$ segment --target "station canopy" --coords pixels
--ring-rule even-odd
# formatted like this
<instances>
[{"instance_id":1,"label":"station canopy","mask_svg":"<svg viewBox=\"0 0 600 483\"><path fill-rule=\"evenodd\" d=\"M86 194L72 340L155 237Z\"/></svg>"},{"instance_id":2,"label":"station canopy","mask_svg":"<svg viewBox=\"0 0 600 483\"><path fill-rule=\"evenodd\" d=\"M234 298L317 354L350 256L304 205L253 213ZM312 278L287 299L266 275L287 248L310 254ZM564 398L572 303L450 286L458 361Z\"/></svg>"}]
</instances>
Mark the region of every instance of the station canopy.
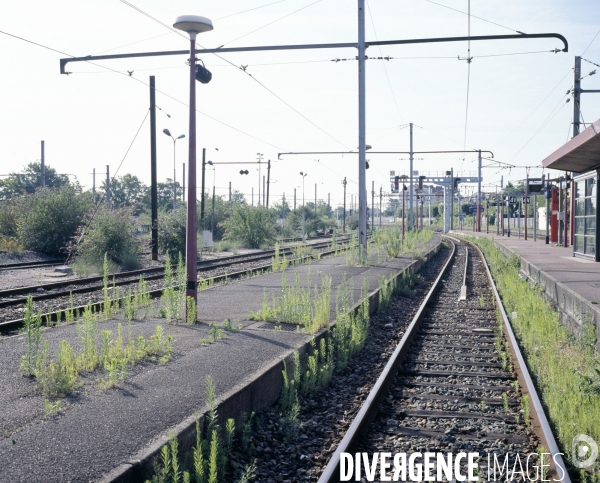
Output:
<instances>
[{"instance_id":1,"label":"station canopy","mask_svg":"<svg viewBox=\"0 0 600 483\"><path fill-rule=\"evenodd\" d=\"M575 137L570 140L565 144L543 160L542 165L546 168L569 171L580 173L587 172L600 167L600 118Z\"/></svg>"}]
</instances>

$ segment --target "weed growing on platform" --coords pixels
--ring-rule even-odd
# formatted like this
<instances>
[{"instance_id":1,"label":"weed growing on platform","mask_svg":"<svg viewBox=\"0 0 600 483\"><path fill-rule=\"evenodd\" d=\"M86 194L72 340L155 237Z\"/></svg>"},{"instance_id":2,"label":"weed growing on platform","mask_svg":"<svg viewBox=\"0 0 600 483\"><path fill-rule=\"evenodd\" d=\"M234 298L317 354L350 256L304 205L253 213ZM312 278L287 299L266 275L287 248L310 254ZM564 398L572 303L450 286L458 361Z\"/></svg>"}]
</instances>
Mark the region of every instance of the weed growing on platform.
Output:
<instances>
[{"instance_id":1,"label":"weed growing on platform","mask_svg":"<svg viewBox=\"0 0 600 483\"><path fill-rule=\"evenodd\" d=\"M195 301L193 297L188 296L186 299L186 322L191 325L195 324L197 320L197 306Z\"/></svg>"},{"instance_id":2,"label":"weed growing on platform","mask_svg":"<svg viewBox=\"0 0 600 483\"><path fill-rule=\"evenodd\" d=\"M168 253L165 256L164 284L165 286L161 298L161 302L163 306L161 309L161 313L167 320L168 324L173 323L179 319L181 310L177 290L174 286L174 277L171 260Z\"/></svg>"},{"instance_id":3,"label":"weed growing on platform","mask_svg":"<svg viewBox=\"0 0 600 483\"><path fill-rule=\"evenodd\" d=\"M103 267L103 302L102 309L105 320L112 318L112 312L113 306L109 294L108 282L109 278L108 277L109 268L107 256L105 252L104 256Z\"/></svg>"},{"instance_id":4,"label":"weed growing on platform","mask_svg":"<svg viewBox=\"0 0 600 483\"><path fill-rule=\"evenodd\" d=\"M389 306L392 300L392 296L396 290L396 278L391 274L388 280L383 274L379 278L379 289L378 304L379 302L378 310L386 311Z\"/></svg>"},{"instance_id":5,"label":"weed growing on platform","mask_svg":"<svg viewBox=\"0 0 600 483\"><path fill-rule=\"evenodd\" d=\"M353 303L352 297L353 287L352 281L348 286L344 275L342 282L339 287L336 297L336 324L332 331L334 357L336 369L339 371L344 370L350 359L363 347L367 337L369 324L369 313L368 280L365 279L366 285L363 285L361 298L362 302L356 312L352 311Z\"/></svg>"},{"instance_id":6,"label":"weed growing on platform","mask_svg":"<svg viewBox=\"0 0 600 483\"><path fill-rule=\"evenodd\" d=\"M23 319L26 348L26 352L21 358L20 370L23 375L27 376L31 376L35 375L47 357L47 347L42 342L42 335L41 331L42 319L40 312L34 313L32 297L28 295Z\"/></svg>"},{"instance_id":7,"label":"weed growing on platform","mask_svg":"<svg viewBox=\"0 0 600 483\"><path fill-rule=\"evenodd\" d=\"M222 325L223 329L229 332L231 332L236 333L241 331L243 327L243 323L239 323L237 326L233 326L233 324L230 318L228 318L223 321Z\"/></svg>"},{"instance_id":8,"label":"weed growing on platform","mask_svg":"<svg viewBox=\"0 0 600 483\"><path fill-rule=\"evenodd\" d=\"M46 417L51 417L61 412L62 410L62 406L61 401L57 401L53 402L47 399L44 399L44 413Z\"/></svg>"},{"instance_id":9,"label":"weed growing on platform","mask_svg":"<svg viewBox=\"0 0 600 483\"><path fill-rule=\"evenodd\" d=\"M262 320L272 322L284 322L301 324L310 333L314 333L328 325L330 318L331 276L321 274L321 286L312 285L311 271L309 267L307 275L306 285L301 284L298 272L294 272L295 279L293 285L288 285L286 272L282 273L282 295L278 299L273 295L270 307L268 302L265 289L262 307L258 312L250 314L249 320Z\"/></svg>"},{"instance_id":10,"label":"weed growing on platform","mask_svg":"<svg viewBox=\"0 0 600 483\"><path fill-rule=\"evenodd\" d=\"M273 272L281 271L285 271L288 267L289 263L287 258L286 258L285 254L280 259L280 248L278 242L275 245L275 251L274 256L271 260L271 268Z\"/></svg>"},{"instance_id":11,"label":"weed growing on platform","mask_svg":"<svg viewBox=\"0 0 600 483\"><path fill-rule=\"evenodd\" d=\"M35 375L38 389L46 396L63 397L71 393L79 384L79 375L84 372L92 372L99 368L104 368L107 377L100 381L100 386L105 389L115 386L118 382L126 379L131 367L141 360L155 359L164 364L170 359L172 350L172 336L165 336L162 326L157 326L154 334L147 340L141 335L134 341L131 332L131 327L128 322L127 342L124 340L122 324L118 324L117 336L114 340L111 330L103 330L98 334L98 315L93 312L90 303L83 312L82 320L78 321L76 329L79 341L79 350L77 354L66 339L61 341L55 360L48 361L48 340L40 349L41 335L38 345L34 371L31 375ZM25 354L24 359L31 359L34 353L33 349Z\"/></svg>"},{"instance_id":12,"label":"weed growing on platform","mask_svg":"<svg viewBox=\"0 0 600 483\"><path fill-rule=\"evenodd\" d=\"M507 312L516 312L520 315L510 321L522 348L528 368L532 374L551 423L554 427L559 444L569 460L573 458L571 441L576 434L585 434L597 441L600 440L600 393L594 390L593 380L600 375L595 370L598 366L599 360L591 345L591 338L574 338L560 322L559 316L536 290L531 288L526 281L519 277L518 269L520 265L518 257L505 258L489 239L475 239L471 240L482 248L490 267Z\"/></svg>"}]
</instances>

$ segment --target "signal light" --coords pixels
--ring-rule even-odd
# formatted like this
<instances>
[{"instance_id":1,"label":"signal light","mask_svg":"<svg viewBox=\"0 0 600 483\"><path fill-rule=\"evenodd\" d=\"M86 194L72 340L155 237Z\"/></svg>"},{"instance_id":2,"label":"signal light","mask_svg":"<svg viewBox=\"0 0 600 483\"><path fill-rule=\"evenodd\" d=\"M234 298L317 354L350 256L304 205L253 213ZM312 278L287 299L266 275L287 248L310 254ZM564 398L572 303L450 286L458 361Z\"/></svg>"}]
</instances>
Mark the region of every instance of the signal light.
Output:
<instances>
[{"instance_id":1,"label":"signal light","mask_svg":"<svg viewBox=\"0 0 600 483\"><path fill-rule=\"evenodd\" d=\"M196 80L203 84L206 84L210 82L212 78L212 73L207 69L206 68L202 62L202 65L198 64L196 64L195 76Z\"/></svg>"},{"instance_id":2,"label":"signal light","mask_svg":"<svg viewBox=\"0 0 600 483\"><path fill-rule=\"evenodd\" d=\"M394 179L394 186L395 190L398 190L399 188L399 176L395 176Z\"/></svg>"}]
</instances>

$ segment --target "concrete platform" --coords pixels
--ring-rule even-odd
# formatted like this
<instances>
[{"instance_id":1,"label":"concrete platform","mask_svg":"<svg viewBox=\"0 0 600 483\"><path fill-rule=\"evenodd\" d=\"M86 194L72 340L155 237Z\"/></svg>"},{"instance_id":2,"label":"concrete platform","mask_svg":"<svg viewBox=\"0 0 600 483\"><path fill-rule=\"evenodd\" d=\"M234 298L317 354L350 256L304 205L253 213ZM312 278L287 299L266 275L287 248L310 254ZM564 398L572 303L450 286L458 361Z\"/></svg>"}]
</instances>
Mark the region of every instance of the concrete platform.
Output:
<instances>
[{"instance_id":1,"label":"concrete platform","mask_svg":"<svg viewBox=\"0 0 600 483\"><path fill-rule=\"evenodd\" d=\"M19 374L19 359L25 348L24 336L0 339L0 478L0 482L27 483L144 481L149 475L152 460L172 430L180 435L180 449L195 440L193 433L196 414L202 417L206 409L205 381L208 374L213 378L216 388L219 416L223 418L238 416L243 411L259 410L276 402L280 392L282 363L297 347L302 352L311 337L305 333L254 329L255 322L247 320L250 312L260 309L265 291L269 300L281 290L281 273L273 273L209 289L198 294L200 324L193 325L166 325L165 319L152 318L131 323L133 339L142 334L148 339L158 325L163 325L166 334L173 335L173 359L165 365L147 363L137 364L125 382L116 388L103 391L99 390L97 378L104 375L100 372L83 377L84 385L74 394L61 402L66 409L59 416L45 417L43 411L44 399L35 389L35 382ZM331 314L335 315L335 292L343 278L353 282L355 302L359 300L363 279L367 279L375 300L380 276L398 275L403 269L416 270L425 262L407 255L367 267L346 266L344 255L288 269L288 283L292 283L295 269L302 281L311 270L313 285L320 282L318 271L332 276ZM210 321L220 323L227 318L244 326L242 330L206 347L200 347L199 340L208 337ZM52 355L63 338L78 348L77 328L72 323L43 331ZM112 330L115 335L119 319L99 323L99 330ZM436 236L419 251L427 253L439 247L440 238Z\"/></svg>"},{"instance_id":2,"label":"concrete platform","mask_svg":"<svg viewBox=\"0 0 600 483\"><path fill-rule=\"evenodd\" d=\"M540 237L534 242L532 237L525 241L523 235L520 239L514 236L508 237L499 236L495 234L477 233L468 230L461 232L454 230L450 234L491 238L506 257L514 253L520 257L521 271L528 276L530 280L543 286L545 295L548 300L558 311L564 324L575 333L580 333L582 324L586 320L595 322L599 340L600 338L600 263L573 256L572 247L564 247L551 244L546 245L544 238ZM596 348L600 351L600 341Z\"/></svg>"}]
</instances>

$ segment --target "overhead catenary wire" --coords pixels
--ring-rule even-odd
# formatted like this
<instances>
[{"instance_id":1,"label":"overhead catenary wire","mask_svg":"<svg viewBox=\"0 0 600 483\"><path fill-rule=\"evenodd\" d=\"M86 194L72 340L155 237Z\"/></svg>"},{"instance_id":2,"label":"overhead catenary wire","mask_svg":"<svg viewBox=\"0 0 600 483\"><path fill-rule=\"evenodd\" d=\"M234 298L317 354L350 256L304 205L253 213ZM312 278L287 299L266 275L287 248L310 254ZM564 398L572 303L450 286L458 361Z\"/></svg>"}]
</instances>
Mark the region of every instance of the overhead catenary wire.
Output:
<instances>
[{"instance_id":1,"label":"overhead catenary wire","mask_svg":"<svg viewBox=\"0 0 600 483\"><path fill-rule=\"evenodd\" d=\"M349 148L347 146L338 140L286 101L263 83L260 81L244 68L241 66L237 66L232 62L217 53L210 53L231 65L238 67L239 71L244 73L275 97L319 130L332 139L344 147ZM162 22L129 2L125 0L118 0L138 12L172 31L174 31L179 35L187 39L182 33ZM197 45L204 49L205 47L196 42Z\"/></svg>"},{"instance_id":2,"label":"overhead catenary wire","mask_svg":"<svg viewBox=\"0 0 600 483\"><path fill-rule=\"evenodd\" d=\"M109 186L113 184L119 171L128 155L144 124L149 114L149 109L145 115L142 121L126 151L114 174L111 178L107 187L109 190ZM80 244L85 234L88 227L93 221L103 202L102 198L99 198L96 202L93 212L91 216L88 220L84 221L83 226L81 233L79 237L74 245L75 248ZM73 254L75 250L71 250L67 262L68 262Z\"/></svg>"},{"instance_id":3,"label":"overhead catenary wire","mask_svg":"<svg viewBox=\"0 0 600 483\"><path fill-rule=\"evenodd\" d=\"M288 0L277 0L277 1L262 5L248 9L221 17L214 19L218 21L242 14L252 11L260 9L286 1Z\"/></svg>"},{"instance_id":4,"label":"overhead catenary wire","mask_svg":"<svg viewBox=\"0 0 600 483\"><path fill-rule=\"evenodd\" d=\"M210 119L243 135L272 147L280 151L286 151L286 149L257 137L216 118L196 108L197 113ZM1 30L0 33L54 52L70 57L75 57L72 55L53 48L24 38ZM140 79L130 76L126 73L89 61L84 61L95 66L123 76L133 80L149 88L149 84ZM177 98L159 89L155 89L155 91L176 102L184 106L188 107L188 103Z\"/></svg>"},{"instance_id":5,"label":"overhead catenary wire","mask_svg":"<svg viewBox=\"0 0 600 483\"><path fill-rule=\"evenodd\" d=\"M523 32L500 24L477 16L471 15L470 10L470 2L469 5L469 11L465 12L449 6L436 2L432 0L425 0L426 2L434 4L459 13L464 14L482 21L504 28L523 35Z\"/></svg>"},{"instance_id":6,"label":"overhead catenary wire","mask_svg":"<svg viewBox=\"0 0 600 483\"><path fill-rule=\"evenodd\" d=\"M317 0L296 10L290 13L276 19L261 26L234 39L224 43L221 47L227 45L247 36L275 23L307 8L311 6L321 2L323 0Z\"/></svg>"},{"instance_id":7,"label":"overhead catenary wire","mask_svg":"<svg viewBox=\"0 0 600 483\"><path fill-rule=\"evenodd\" d=\"M403 117L398 104L397 99L394 93L387 69L384 61L383 54L382 49L381 51L381 46L377 46L381 57L379 58L382 60L382 64L391 94L394 101L395 106L401 121L403 121ZM369 2L366 1L368 11L376 41L379 41L375 26Z\"/></svg>"}]
</instances>

